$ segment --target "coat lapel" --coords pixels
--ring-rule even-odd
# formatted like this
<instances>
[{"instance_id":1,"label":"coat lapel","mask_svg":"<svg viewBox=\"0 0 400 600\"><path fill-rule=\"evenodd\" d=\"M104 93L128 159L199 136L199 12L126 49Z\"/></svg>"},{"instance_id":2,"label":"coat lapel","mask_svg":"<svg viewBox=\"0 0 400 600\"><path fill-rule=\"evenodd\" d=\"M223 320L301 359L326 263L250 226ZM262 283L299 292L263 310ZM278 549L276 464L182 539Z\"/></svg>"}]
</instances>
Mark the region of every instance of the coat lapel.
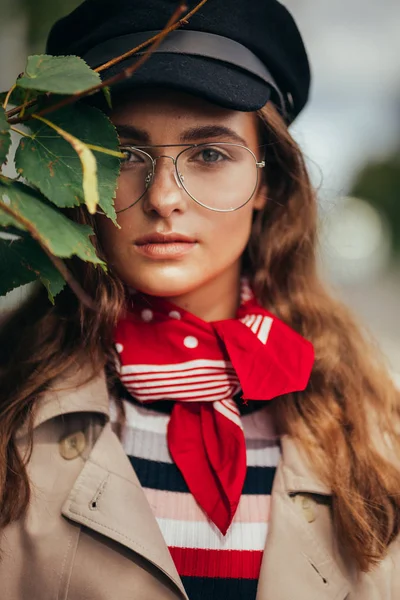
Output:
<instances>
[{"instance_id":1,"label":"coat lapel","mask_svg":"<svg viewBox=\"0 0 400 600\"><path fill-rule=\"evenodd\" d=\"M62 514L69 519L87 527L125 546L152 563L174 583L181 596L187 600L187 596L161 532L139 481L118 439L112 430L109 420L110 400L104 373L99 373L95 378L88 368L84 367L80 369L74 369L55 382L40 401L34 420L35 427L54 417L78 412L102 414L106 422L89 454L81 471L62 508ZM23 428L18 434L23 436L25 432Z\"/></svg>"},{"instance_id":2,"label":"coat lapel","mask_svg":"<svg viewBox=\"0 0 400 600\"><path fill-rule=\"evenodd\" d=\"M142 556L162 571L175 585L186 600L187 596L161 532L136 475L109 423L107 423L101 433L75 484L62 508L62 514L73 521L81 524L121 544Z\"/></svg>"},{"instance_id":3,"label":"coat lapel","mask_svg":"<svg viewBox=\"0 0 400 600\"><path fill-rule=\"evenodd\" d=\"M272 495L271 512L267 542L262 564L257 596L257 600L335 600L345 600L350 590L350 575L335 546L330 510L331 495L329 490L321 482L317 480L292 440L285 436L282 440L282 458L276 474Z\"/></svg>"}]
</instances>

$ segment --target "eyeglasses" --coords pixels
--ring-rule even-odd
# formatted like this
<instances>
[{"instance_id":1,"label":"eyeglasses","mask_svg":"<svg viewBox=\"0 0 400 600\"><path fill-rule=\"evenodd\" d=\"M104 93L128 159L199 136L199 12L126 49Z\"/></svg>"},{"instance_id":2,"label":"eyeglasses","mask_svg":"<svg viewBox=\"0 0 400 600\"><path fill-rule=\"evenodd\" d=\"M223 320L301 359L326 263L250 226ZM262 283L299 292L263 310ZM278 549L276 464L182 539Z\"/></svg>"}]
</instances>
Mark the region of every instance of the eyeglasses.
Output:
<instances>
[{"instance_id":1,"label":"eyeglasses","mask_svg":"<svg viewBox=\"0 0 400 600\"><path fill-rule=\"evenodd\" d=\"M161 158L171 159L175 168L174 175L178 187L182 189L198 204L208 209L219 212L230 212L238 210L250 201L257 188L259 176L259 169L265 167L265 161L258 161L254 153L247 147L237 144L225 142L219 143L208 143L180 145L140 146L122 145L119 149L125 157L122 161L122 173L129 183L129 197L125 199L117 198L115 207L117 213L127 210L139 201L146 193L154 181L156 165ZM153 158L146 150L157 148L185 147L175 158L164 154Z\"/></svg>"}]
</instances>

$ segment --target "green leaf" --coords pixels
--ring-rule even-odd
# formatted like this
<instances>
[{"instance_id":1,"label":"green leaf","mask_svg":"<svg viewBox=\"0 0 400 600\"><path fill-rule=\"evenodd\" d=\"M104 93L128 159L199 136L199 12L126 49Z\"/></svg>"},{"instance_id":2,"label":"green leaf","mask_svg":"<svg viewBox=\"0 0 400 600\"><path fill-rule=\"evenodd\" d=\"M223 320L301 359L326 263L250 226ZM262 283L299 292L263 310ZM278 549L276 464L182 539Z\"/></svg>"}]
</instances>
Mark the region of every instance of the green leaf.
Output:
<instances>
[{"instance_id":1,"label":"green leaf","mask_svg":"<svg viewBox=\"0 0 400 600\"><path fill-rule=\"evenodd\" d=\"M64 56L35 55L29 56L25 72L17 81L17 86L26 89L32 89L38 91L72 95L84 91L101 83L101 79L99 75L91 69L84 60L76 56Z\"/></svg>"},{"instance_id":2,"label":"green leaf","mask_svg":"<svg viewBox=\"0 0 400 600\"><path fill-rule=\"evenodd\" d=\"M24 90L21 88L16 87L12 92L8 104L14 106L19 106L25 102L27 96L28 94L28 101L36 98L36 94L30 90ZM3 105L8 93L9 92L0 92L0 104Z\"/></svg>"},{"instance_id":3,"label":"green leaf","mask_svg":"<svg viewBox=\"0 0 400 600\"><path fill-rule=\"evenodd\" d=\"M1 210L1 203L0 206L0 226L5 228L12 227L17 228L21 230L25 229L13 216L8 214Z\"/></svg>"},{"instance_id":4,"label":"green leaf","mask_svg":"<svg viewBox=\"0 0 400 600\"><path fill-rule=\"evenodd\" d=\"M72 207L84 203L82 163L74 148L58 133L42 122L35 120L29 122L33 137L21 139L15 158L16 169L30 183L36 187L51 201L59 207ZM118 137L114 126L104 113L92 107L80 103L56 112L50 116L52 123L76 137L85 143L99 146L116 151L118 150ZM96 157L99 195L99 205L106 215L116 222L116 216L113 203L120 167L120 159L100 152L94 152Z\"/></svg>"},{"instance_id":5,"label":"green leaf","mask_svg":"<svg viewBox=\"0 0 400 600\"><path fill-rule=\"evenodd\" d=\"M14 251L13 245L16 240L4 239L0 238L0 269L1 273L0 284L0 295L4 296L9 292L16 288L36 280L37 278L36 274L32 271L28 270L25 266L21 264L21 259L18 253Z\"/></svg>"},{"instance_id":6,"label":"green leaf","mask_svg":"<svg viewBox=\"0 0 400 600\"><path fill-rule=\"evenodd\" d=\"M49 300L54 303L54 297L65 287L65 281L40 246L40 245L30 238L14 240L0 239L0 261L2 277L0 283L0 295L4 295L8 292L15 288L39 279L46 288L48 292Z\"/></svg>"},{"instance_id":7,"label":"green leaf","mask_svg":"<svg viewBox=\"0 0 400 600\"><path fill-rule=\"evenodd\" d=\"M7 121L6 117L5 112L2 106L0 106L0 167L4 163L7 157L10 148L11 142L10 130L10 126Z\"/></svg>"},{"instance_id":8,"label":"green leaf","mask_svg":"<svg viewBox=\"0 0 400 600\"><path fill-rule=\"evenodd\" d=\"M97 162L90 148L79 139L62 129L52 122L39 115L34 115L34 117L47 125L54 130L72 146L80 159L82 168L83 176L82 184L85 203L90 213L94 215L97 211L97 207L99 202L99 196L97 178Z\"/></svg>"},{"instance_id":9,"label":"green leaf","mask_svg":"<svg viewBox=\"0 0 400 600\"><path fill-rule=\"evenodd\" d=\"M9 106L19 106L23 104L26 100L30 101L36 98L38 94L31 90L27 90L22 88L16 87L13 91L9 100ZM0 93L0 102L2 106L4 102L8 93L7 91Z\"/></svg>"},{"instance_id":10,"label":"green leaf","mask_svg":"<svg viewBox=\"0 0 400 600\"><path fill-rule=\"evenodd\" d=\"M35 239L54 255L62 258L66 258L75 255L86 261L99 264L104 264L97 256L90 240L93 231L89 226L77 224L55 209L47 204L36 191L21 183L17 182L10 186L5 186L0 183L0 224L7 220L7 213L4 218L5 211L3 207L8 207L15 215L13 226L28 230ZM19 224L18 217L23 219L22 227Z\"/></svg>"},{"instance_id":11,"label":"green leaf","mask_svg":"<svg viewBox=\"0 0 400 600\"><path fill-rule=\"evenodd\" d=\"M111 110L112 108L112 103L111 90L109 86L105 86L107 87L102 88L102 90L108 106Z\"/></svg>"}]
</instances>

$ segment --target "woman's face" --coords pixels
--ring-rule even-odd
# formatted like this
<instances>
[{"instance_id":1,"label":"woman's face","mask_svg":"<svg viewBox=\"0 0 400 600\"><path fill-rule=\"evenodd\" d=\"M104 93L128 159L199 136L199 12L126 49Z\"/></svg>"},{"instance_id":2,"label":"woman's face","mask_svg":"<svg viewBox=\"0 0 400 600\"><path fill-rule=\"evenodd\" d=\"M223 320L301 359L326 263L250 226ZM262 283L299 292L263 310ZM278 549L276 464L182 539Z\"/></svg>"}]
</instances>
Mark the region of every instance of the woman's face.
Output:
<instances>
[{"instance_id":1,"label":"woman's face","mask_svg":"<svg viewBox=\"0 0 400 600\"><path fill-rule=\"evenodd\" d=\"M154 179L144 196L127 210L118 214L119 230L105 217L98 217L99 233L109 264L127 286L152 295L175 298L192 293L213 281L225 281L237 286L240 275L241 257L249 239L253 212L264 207L266 194L263 184L263 172L260 173L258 187L250 202L236 211L223 213L212 211L196 203L177 182L173 162L164 155L176 157L183 147L147 149L153 158L164 156L157 161ZM194 143L241 142L255 153L257 160L262 160L256 114L225 109L186 94L163 90L147 90L121 99L113 110L112 119L119 132L121 144L138 146ZM136 200L137 190L134 183L137 164L128 162L122 168L115 202L116 210L128 206ZM197 156L193 166L220 159L218 154L208 151ZM216 202L225 192L220 185L211 201ZM254 170L249 162L249 178L254 176ZM198 194L203 194L206 188L200 187ZM138 160L130 155L129 162Z\"/></svg>"}]
</instances>

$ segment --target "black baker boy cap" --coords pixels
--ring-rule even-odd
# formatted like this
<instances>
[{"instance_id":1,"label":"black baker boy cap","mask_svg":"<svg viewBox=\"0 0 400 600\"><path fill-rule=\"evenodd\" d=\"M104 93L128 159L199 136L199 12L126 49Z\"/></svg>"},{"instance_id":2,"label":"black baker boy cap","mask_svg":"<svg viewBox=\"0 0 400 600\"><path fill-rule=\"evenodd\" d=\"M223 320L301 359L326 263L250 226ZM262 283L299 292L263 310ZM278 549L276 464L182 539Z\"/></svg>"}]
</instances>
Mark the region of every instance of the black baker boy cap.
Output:
<instances>
[{"instance_id":1,"label":"black baker boy cap","mask_svg":"<svg viewBox=\"0 0 400 600\"><path fill-rule=\"evenodd\" d=\"M242 111L255 111L271 100L278 108L288 123L293 121L307 103L310 85L310 66L300 33L289 11L278 0L208 0L186 25L170 34L148 61L129 79L118 85L121 90L152 86L169 87L199 96L224 107ZM85 0L75 11L55 23L48 37L47 52L54 55L74 54L82 57L93 69L131 49L163 29L179 4L177 0ZM103 79L114 75L137 60L136 55L101 73ZM186 3L191 10L197 3L192 0Z\"/></svg>"}]
</instances>

